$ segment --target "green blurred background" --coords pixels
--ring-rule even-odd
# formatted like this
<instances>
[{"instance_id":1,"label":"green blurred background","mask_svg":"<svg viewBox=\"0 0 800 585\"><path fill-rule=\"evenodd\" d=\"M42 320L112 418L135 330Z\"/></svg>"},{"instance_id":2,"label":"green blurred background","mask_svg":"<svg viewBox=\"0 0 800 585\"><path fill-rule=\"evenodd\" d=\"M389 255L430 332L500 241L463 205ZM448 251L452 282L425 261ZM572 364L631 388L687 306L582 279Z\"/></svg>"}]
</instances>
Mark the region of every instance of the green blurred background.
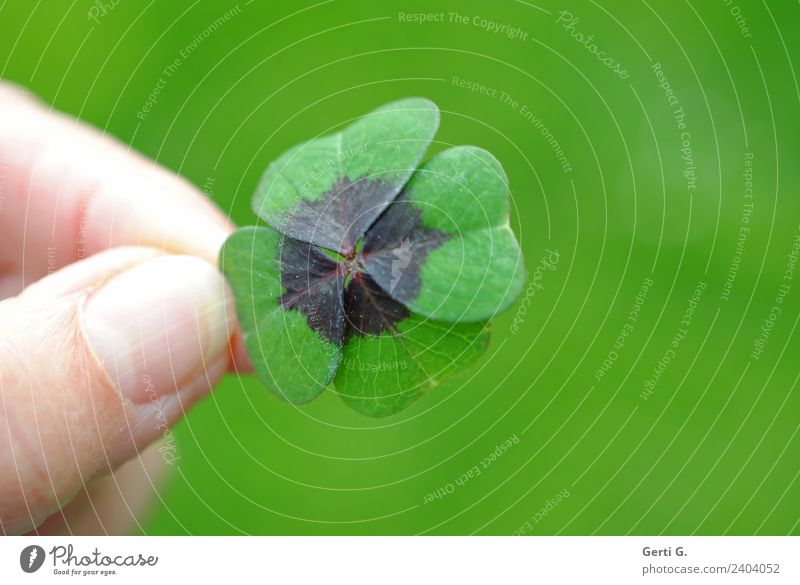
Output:
<instances>
[{"instance_id":1,"label":"green blurred background","mask_svg":"<svg viewBox=\"0 0 800 585\"><path fill-rule=\"evenodd\" d=\"M800 91L794 66L800 62L800 6L790 2L693 2L408 1L247 2L5 1L0 4L0 76L28 87L55 107L86 120L193 181L239 224L255 223L248 200L264 167L287 148L400 96L423 95L438 103L444 116L432 153L453 144L474 143L500 158L510 177L514 203L512 219L533 282L528 298L494 321L491 351L473 370L432 392L397 417L373 421L350 410L331 392L302 410L277 401L252 378L230 376L175 429L180 455L155 511L141 522L137 532L149 534L557 534L800 534L800 402L797 325L800 312L800 272L794 273L790 255L800 229ZM687 327L683 321L698 282L707 284ZM484 468L481 462L514 435L519 441ZM678 104L670 103L653 66L659 62ZM770 314L775 315L761 355L752 354ZM406 13L442 14L431 22L407 22ZM593 53L592 44L621 67L611 70ZM549 250L559 254L552 268L536 269ZM465 482L456 480L477 465L482 472ZM685 129L679 129L674 110L683 107ZM426 494L446 493L426 503Z\"/></svg>"}]
</instances>

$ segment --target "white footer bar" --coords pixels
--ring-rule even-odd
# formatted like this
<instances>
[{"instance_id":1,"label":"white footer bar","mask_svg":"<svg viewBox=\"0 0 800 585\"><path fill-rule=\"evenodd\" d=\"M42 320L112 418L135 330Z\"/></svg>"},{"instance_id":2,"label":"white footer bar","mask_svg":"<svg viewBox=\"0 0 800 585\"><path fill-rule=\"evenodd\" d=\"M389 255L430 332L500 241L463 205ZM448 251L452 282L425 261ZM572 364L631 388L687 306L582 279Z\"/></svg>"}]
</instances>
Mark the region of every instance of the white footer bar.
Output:
<instances>
[{"instance_id":1,"label":"white footer bar","mask_svg":"<svg viewBox=\"0 0 800 585\"><path fill-rule=\"evenodd\" d=\"M0 583L32 583L53 581L77 583L155 583L196 578L210 583L222 578L262 583L387 584L556 583L789 583L800 584L800 537L535 537L172 537L8 537L0 539Z\"/></svg>"}]
</instances>

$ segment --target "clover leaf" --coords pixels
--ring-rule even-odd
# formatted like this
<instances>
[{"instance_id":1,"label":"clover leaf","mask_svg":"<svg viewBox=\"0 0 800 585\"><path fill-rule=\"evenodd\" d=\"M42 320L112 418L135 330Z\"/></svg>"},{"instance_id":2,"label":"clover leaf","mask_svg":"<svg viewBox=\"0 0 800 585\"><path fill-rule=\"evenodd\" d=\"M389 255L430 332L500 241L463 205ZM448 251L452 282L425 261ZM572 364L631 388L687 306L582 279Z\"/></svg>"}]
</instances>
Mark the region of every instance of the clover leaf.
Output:
<instances>
[{"instance_id":1,"label":"clover leaf","mask_svg":"<svg viewBox=\"0 0 800 585\"><path fill-rule=\"evenodd\" d=\"M347 405L369 416L385 416L401 410L431 388L474 363L488 347L490 317L507 308L521 292L525 277L521 251L509 224L508 181L499 162L490 153L473 146L450 147L417 168L439 125L439 109L427 99L412 98L390 103L370 113L337 134L318 138L290 149L268 167L253 197L253 210L269 227L245 227L233 233L223 246L219 264L232 286L245 344L258 377L271 391L293 404L304 404L316 398L326 387L332 387Z\"/></svg>"}]
</instances>

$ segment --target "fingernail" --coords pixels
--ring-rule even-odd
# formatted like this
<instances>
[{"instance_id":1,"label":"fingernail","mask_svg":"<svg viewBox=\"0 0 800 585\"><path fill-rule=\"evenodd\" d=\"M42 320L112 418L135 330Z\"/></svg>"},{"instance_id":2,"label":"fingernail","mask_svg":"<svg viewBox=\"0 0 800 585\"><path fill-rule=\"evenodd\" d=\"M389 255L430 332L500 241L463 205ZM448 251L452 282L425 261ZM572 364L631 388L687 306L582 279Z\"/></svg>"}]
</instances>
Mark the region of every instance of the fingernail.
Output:
<instances>
[{"instance_id":1,"label":"fingernail","mask_svg":"<svg viewBox=\"0 0 800 585\"><path fill-rule=\"evenodd\" d=\"M153 402L163 395L176 392L200 373L223 352L229 351L229 340L234 331L232 295L222 275L206 261L195 257L167 255L143 263L113 278L88 299L83 314L83 325L91 346L124 397L136 403Z\"/></svg>"}]
</instances>

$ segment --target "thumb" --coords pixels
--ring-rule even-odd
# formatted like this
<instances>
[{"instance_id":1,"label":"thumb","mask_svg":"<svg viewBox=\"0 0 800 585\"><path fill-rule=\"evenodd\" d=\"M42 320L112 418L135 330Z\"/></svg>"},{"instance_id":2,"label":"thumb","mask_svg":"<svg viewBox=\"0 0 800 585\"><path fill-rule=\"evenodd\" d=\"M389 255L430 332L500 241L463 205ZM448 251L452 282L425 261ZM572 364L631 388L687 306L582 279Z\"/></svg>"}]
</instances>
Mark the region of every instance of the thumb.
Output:
<instances>
[{"instance_id":1,"label":"thumb","mask_svg":"<svg viewBox=\"0 0 800 585\"><path fill-rule=\"evenodd\" d=\"M207 262L195 257L170 255L143 248L116 248L75 263L31 285L19 296L0 303L0 528L7 534L30 530L67 503L90 478L115 467L161 434L216 383L230 364L229 341L235 329L233 299L221 274Z\"/></svg>"}]
</instances>

